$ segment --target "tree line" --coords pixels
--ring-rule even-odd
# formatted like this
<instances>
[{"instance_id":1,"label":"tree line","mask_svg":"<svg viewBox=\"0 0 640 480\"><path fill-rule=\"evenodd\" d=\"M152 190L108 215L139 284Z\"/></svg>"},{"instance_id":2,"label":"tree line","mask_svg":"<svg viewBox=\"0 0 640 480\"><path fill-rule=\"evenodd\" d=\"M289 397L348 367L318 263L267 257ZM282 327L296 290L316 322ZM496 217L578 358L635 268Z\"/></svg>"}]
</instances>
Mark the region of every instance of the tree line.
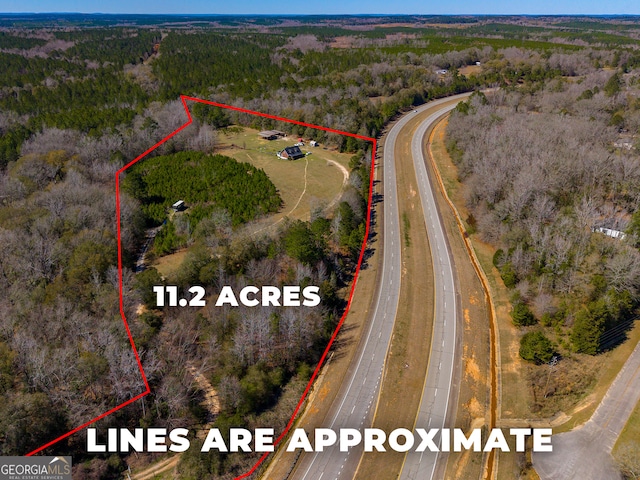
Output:
<instances>
[{"instance_id":1,"label":"tree line","mask_svg":"<svg viewBox=\"0 0 640 480\"><path fill-rule=\"evenodd\" d=\"M241 163L229 157L221 155L209 155L195 151L185 151L169 155L161 156L141 161L128 169L122 188L142 203L142 209L150 225L157 226L165 220L170 205L179 200L185 201L190 208L206 206L222 209L228 212L234 227L263 215L277 211L283 203L274 186L263 170L246 163ZM189 216L193 223L191 228L196 228L198 218L205 215L201 212Z\"/></svg>"},{"instance_id":2,"label":"tree line","mask_svg":"<svg viewBox=\"0 0 640 480\"><path fill-rule=\"evenodd\" d=\"M548 361L552 353L580 352L593 355L611 346L604 341L606 334L636 315L640 292L640 253L637 248L637 234L629 220L636 217L640 198L640 173L636 147L621 147L619 142L629 129L636 133L639 118L635 99L622 93L635 91L637 84L634 76L599 72L588 75L580 82L568 82L562 79L547 82L535 92L507 89L488 96L475 95L452 114L448 129L449 149L458 166L460 179L468 186L467 204L472 215L466 220L471 228L497 248L494 261L506 286L512 289L512 321L519 326L541 325L543 330L523 336L521 353L524 358L538 362ZM626 238L612 238L598 231L602 227L627 233ZM541 338L542 333L554 339L553 343Z\"/></svg>"}]
</instances>

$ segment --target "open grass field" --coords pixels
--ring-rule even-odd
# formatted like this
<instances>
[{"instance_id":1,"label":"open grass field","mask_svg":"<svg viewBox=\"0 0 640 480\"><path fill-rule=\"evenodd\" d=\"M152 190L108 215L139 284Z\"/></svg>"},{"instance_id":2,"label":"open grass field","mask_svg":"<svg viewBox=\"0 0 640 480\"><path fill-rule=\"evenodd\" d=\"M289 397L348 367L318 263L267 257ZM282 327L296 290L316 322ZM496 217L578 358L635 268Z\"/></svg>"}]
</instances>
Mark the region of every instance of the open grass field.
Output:
<instances>
[{"instance_id":1,"label":"open grass field","mask_svg":"<svg viewBox=\"0 0 640 480\"><path fill-rule=\"evenodd\" d=\"M466 76L475 75L479 74L482 70L482 67L479 65L468 65L460 68L459 71L460 74Z\"/></svg>"},{"instance_id":2,"label":"open grass field","mask_svg":"<svg viewBox=\"0 0 640 480\"><path fill-rule=\"evenodd\" d=\"M285 204L278 213L257 221L253 227L259 230L279 222L284 218L308 220L311 212L317 209L324 210L327 214L337 203L341 193L348 180L348 165L351 155L321 146L311 147L306 144L300 150L311 153L304 158L290 161L281 159L276 156L277 152L298 142L298 138L290 137L271 141L260 138L257 130L241 127L233 127L221 131L218 138L219 144L216 152L253 165L264 170L278 190Z\"/></svg>"},{"instance_id":3,"label":"open grass field","mask_svg":"<svg viewBox=\"0 0 640 480\"><path fill-rule=\"evenodd\" d=\"M231 127L220 131L215 153L229 156L241 162L246 162L264 170L277 189L283 201L283 205L279 212L259 219L246 226L243 232L248 234L267 233L281 223L285 218L303 220L309 220L312 211L321 211L329 216L338 203L349 176L348 164L352 154L345 154L322 146L312 147L305 145L301 151L312 153L301 159L290 161L281 159L276 156L277 152L298 142L298 138L291 137L270 141L260 138L257 130L241 127ZM156 259L152 264L166 279L178 270L188 251L185 249Z\"/></svg>"},{"instance_id":4,"label":"open grass field","mask_svg":"<svg viewBox=\"0 0 640 480\"><path fill-rule=\"evenodd\" d=\"M188 251L187 249L183 249L174 253L160 257L153 262L151 266L157 269L160 274L165 278L171 278L179 269Z\"/></svg>"}]
</instances>

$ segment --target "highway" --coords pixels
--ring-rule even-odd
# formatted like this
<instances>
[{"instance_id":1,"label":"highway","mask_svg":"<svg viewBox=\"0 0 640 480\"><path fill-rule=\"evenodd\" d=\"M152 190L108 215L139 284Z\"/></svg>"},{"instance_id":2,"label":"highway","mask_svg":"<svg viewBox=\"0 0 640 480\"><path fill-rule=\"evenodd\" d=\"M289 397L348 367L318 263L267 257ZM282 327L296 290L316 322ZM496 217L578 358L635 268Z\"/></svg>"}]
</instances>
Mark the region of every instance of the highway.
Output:
<instances>
[{"instance_id":1,"label":"highway","mask_svg":"<svg viewBox=\"0 0 640 480\"><path fill-rule=\"evenodd\" d=\"M456 393L452 390L454 372L460 363L456 355L458 339L458 323L457 292L452 257L434 194L434 184L429 179L423 147L427 130L445 113L455 108L456 102L437 111L420 124L413 136L411 148L414 166L431 253L434 268L435 312L428 369L416 422L416 428L435 428L439 429L453 427L448 421L450 403L454 410ZM438 452L407 452L400 479L405 480L443 478L444 465L441 465L442 471L437 470L439 459L445 460L444 456L440 457ZM459 96L461 101L468 95L464 94Z\"/></svg>"},{"instance_id":2,"label":"highway","mask_svg":"<svg viewBox=\"0 0 640 480\"><path fill-rule=\"evenodd\" d=\"M390 342L399 299L401 276L401 243L399 227L398 190L394 153L398 134L417 113L411 112L400 119L390 130L385 141L383 153L383 251L380 281L372 317L365 329L358 350L327 416L328 421L322 426L336 431L342 428L356 428L361 430L371 426L373 412L377 401L384 364ZM438 318L444 318L441 335L439 327L434 330L434 341L444 345L434 345L432 352L438 359L435 368L443 368L434 373L431 362L418 422L422 421L423 414L429 415L433 412L435 423L441 424L444 420L448 405L453 358L455 333L455 310L449 314L450 309L455 309L455 296L449 252L432 195L430 200L424 191L430 192L425 169L418 183L426 185L420 191L427 225L435 224L427 232L440 260L433 259L438 271L445 272L435 276L439 279L437 297L445 303L437 303ZM341 453L337 445L324 451L301 455L290 478L300 480L330 480L342 478L350 479L354 477L363 450L354 449ZM440 106L421 126L422 136L431 123L455 106L450 97L425 104L418 108L418 112ZM425 468L433 470L436 460L427 455L414 460L413 456L409 455L402 475L413 475L414 464L417 472L423 472ZM417 157L413 146L414 161L424 164L420 144ZM428 386L433 384L441 392L434 397ZM404 476L402 478L431 478L427 477ZM442 238L432 240L431 234Z\"/></svg>"},{"instance_id":3,"label":"highway","mask_svg":"<svg viewBox=\"0 0 640 480\"><path fill-rule=\"evenodd\" d=\"M377 290L377 297L372 317L359 344L359 350L354 357L354 363L349 369L338 394L327 417L330 421L322 427L337 430L341 428L355 428L362 429L370 426L372 414L378 394L380 382L398 304L401 276L401 250L395 166L393 159L393 149L398 132L410 117L405 117L391 129L384 146L383 203L383 249L380 286ZM337 446L321 452L301 456L292 478L302 480L323 480L353 477L359 461L361 451L340 452Z\"/></svg>"}]
</instances>

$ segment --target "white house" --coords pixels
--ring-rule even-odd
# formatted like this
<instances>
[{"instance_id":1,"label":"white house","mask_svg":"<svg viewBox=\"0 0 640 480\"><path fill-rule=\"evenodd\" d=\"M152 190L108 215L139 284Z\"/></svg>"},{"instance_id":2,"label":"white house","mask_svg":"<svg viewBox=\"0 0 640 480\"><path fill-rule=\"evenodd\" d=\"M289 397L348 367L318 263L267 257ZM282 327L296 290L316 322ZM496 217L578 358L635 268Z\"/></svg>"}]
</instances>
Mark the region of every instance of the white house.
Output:
<instances>
[{"instance_id":1,"label":"white house","mask_svg":"<svg viewBox=\"0 0 640 480\"><path fill-rule=\"evenodd\" d=\"M618 230L606 228L604 227L596 227L598 228L593 228L593 231L596 232L602 233L610 237L618 239L624 239L626 235L624 232Z\"/></svg>"}]
</instances>

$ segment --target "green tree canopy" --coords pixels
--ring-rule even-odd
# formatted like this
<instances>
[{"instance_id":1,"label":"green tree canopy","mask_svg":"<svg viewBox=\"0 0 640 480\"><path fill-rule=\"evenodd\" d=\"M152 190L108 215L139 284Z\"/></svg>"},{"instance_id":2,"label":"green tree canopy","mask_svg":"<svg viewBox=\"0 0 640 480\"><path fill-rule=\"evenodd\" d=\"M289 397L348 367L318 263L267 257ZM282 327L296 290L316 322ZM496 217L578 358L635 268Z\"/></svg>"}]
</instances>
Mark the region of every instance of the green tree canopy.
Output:
<instances>
[{"instance_id":1,"label":"green tree canopy","mask_svg":"<svg viewBox=\"0 0 640 480\"><path fill-rule=\"evenodd\" d=\"M519 353L522 358L528 361L538 364L548 363L552 359L554 352L553 344L551 342L542 332L537 331L527 333L520 339L520 348Z\"/></svg>"},{"instance_id":2,"label":"green tree canopy","mask_svg":"<svg viewBox=\"0 0 640 480\"><path fill-rule=\"evenodd\" d=\"M323 251L316 239L308 224L302 221L295 221L288 229L283 237L285 252L291 257L309 265L315 265L323 257Z\"/></svg>"},{"instance_id":3,"label":"green tree canopy","mask_svg":"<svg viewBox=\"0 0 640 480\"><path fill-rule=\"evenodd\" d=\"M511 313L512 320L515 325L520 326L526 326L535 324L536 320L533 314L529 308L525 303L518 301L513 306Z\"/></svg>"}]
</instances>

